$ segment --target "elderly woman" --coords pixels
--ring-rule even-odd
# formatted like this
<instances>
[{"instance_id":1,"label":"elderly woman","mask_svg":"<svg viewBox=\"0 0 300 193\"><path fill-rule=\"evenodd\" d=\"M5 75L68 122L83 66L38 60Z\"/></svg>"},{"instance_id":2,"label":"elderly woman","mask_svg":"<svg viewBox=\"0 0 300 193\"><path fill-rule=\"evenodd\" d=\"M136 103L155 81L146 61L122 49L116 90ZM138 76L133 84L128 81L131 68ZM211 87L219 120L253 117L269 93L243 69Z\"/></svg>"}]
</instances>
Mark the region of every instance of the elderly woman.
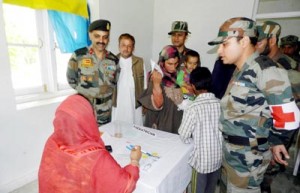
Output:
<instances>
[{"instance_id":1,"label":"elderly woman","mask_svg":"<svg viewBox=\"0 0 300 193\"><path fill-rule=\"evenodd\" d=\"M39 193L72 193L76 192L87 193L106 193L110 192L121 193L131 193L135 188L136 183L139 177L139 162L141 155L140 147L138 146L132 151L130 156L131 160L130 164L123 168L117 163L106 149L104 144L100 137L99 131L91 104L83 97L79 95L72 95L65 100L56 110L54 122L54 132L49 138L46 143L43 154L39 170Z\"/></svg>"},{"instance_id":2,"label":"elderly woman","mask_svg":"<svg viewBox=\"0 0 300 193\"><path fill-rule=\"evenodd\" d=\"M161 69L163 74L155 70L151 74L149 80L148 87L140 97L139 101L143 106L146 110L145 119L145 126L169 132L178 134L178 129L180 125L182 117L183 112L178 110L177 105L181 103L183 99L183 96L180 87L176 83L177 73L177 69L179 58L179 54L175 46L168 45L162 49L159 55L159 59L158 64Z\"/></svg>"}]
</instances>

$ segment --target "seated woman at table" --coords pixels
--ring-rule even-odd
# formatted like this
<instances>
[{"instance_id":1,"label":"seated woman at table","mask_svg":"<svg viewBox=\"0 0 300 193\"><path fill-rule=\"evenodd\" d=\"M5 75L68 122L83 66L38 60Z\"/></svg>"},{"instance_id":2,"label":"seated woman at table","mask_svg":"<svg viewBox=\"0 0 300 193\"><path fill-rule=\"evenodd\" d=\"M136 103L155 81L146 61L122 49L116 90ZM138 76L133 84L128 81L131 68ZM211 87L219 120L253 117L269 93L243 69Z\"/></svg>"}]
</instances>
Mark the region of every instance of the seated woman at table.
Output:
<instances>
[{"instance_id":1,"label":"seated woman at table","mask_svg":"<svg viewBox=\"0 0 300 193\"><path fill-rule=\"evenodd\" d=\"M126 167L122 168L119 165L105 148L105 146L100 136L93 109L90 103L82 95L72 95L60 104L55 113L54 126L54 132L49 138L46 143L43 154L39 170L39 193L59 192L64 193L84 192L91 193L105 193L109 192L124 193L130 193L135 189L136 183L139 178L139 161L141 157L141 153L140 146L137 146L132 150L130 155L131 161Z\"/></svg>"},{"instance_id":2,"label":"seated woman at table","mask_svg":"<svg viewBox=\"0 0 300 193\"><path fill-rule=\"evenodd\" d=\"M176 83L177 73L177 68L179 60L179 54L175 46L168 45L163 48L159 55L158 65L161 69L163 74L154 69L149 78L148 87L140 97L139 101L143 106L146 110L145 115L145 126L177 134L182 119L183 111L178 111L177 105L181 103L183 99L183 95L181 91L180 86Z\"/></svg>"}]
</instances>

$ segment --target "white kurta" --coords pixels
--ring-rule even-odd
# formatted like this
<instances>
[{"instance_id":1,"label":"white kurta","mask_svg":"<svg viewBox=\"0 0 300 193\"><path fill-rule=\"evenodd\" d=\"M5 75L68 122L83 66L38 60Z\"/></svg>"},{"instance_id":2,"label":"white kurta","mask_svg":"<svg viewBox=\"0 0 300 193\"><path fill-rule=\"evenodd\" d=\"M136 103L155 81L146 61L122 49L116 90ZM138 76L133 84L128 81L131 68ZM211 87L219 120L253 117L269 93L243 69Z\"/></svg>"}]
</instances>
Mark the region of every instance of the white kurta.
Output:
<instances>
[{"instance_id":1,"label":"white kurta","mask_svg":"<svg viewBox=\"0 0 300 193\"><path fill-rule=\"evenodd\" d=\"M120 58L119 63L121 70L118 82L117 93L118 93L117 100L117 107L112 109L112 121L117 120L123 121L134 124L139 125L143 125L142 111L142 107L135 109L135 88L133 76L132 71L132 59L131 57L126 59L121 57Z\"/></svg>"}]
</instances>

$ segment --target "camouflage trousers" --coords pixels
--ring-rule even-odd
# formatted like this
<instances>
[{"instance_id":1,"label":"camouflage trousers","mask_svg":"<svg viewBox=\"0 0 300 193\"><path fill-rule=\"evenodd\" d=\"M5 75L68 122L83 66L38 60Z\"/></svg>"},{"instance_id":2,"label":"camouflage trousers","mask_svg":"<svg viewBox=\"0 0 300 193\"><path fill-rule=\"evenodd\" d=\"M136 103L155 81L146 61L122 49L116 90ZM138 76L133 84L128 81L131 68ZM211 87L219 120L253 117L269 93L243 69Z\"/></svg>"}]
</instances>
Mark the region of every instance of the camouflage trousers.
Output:
<instances>
[{"instance_id":1,"label":"camouflage trousers","mask_svg":"<svg viewBox=\"0 0 300 193\"><path fill-rule=\"evenodd\" d=\"M263 152L257 151L258 150L253 151L250 146L245 146L235 145L224 141L223 146L223 156L221 174L220 193L261 193L260 185L263 180L264 174L269 164L272 157L271 151L269 150Z\"/></svg>"}]
</instances>

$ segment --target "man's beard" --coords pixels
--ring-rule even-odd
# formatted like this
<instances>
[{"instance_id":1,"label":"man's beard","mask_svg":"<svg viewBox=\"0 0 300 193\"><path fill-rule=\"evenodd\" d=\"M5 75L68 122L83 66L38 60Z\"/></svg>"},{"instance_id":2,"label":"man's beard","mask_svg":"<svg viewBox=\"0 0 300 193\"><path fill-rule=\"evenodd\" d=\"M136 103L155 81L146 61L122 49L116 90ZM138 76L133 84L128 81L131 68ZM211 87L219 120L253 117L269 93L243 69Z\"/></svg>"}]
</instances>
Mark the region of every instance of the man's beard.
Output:
<instances>
[{"instance_id":1,"label":"man's beard","mask_svg":"<svg viewBox=\"0 0 300 193\"><path fill-rule=\"evenodd\" d=\"M260 53L260 55L262 55L266 56L270 53L270 49L269 44L266 44L265 48L264 48L263 52Z\"/></svg>"}]
</instances>

